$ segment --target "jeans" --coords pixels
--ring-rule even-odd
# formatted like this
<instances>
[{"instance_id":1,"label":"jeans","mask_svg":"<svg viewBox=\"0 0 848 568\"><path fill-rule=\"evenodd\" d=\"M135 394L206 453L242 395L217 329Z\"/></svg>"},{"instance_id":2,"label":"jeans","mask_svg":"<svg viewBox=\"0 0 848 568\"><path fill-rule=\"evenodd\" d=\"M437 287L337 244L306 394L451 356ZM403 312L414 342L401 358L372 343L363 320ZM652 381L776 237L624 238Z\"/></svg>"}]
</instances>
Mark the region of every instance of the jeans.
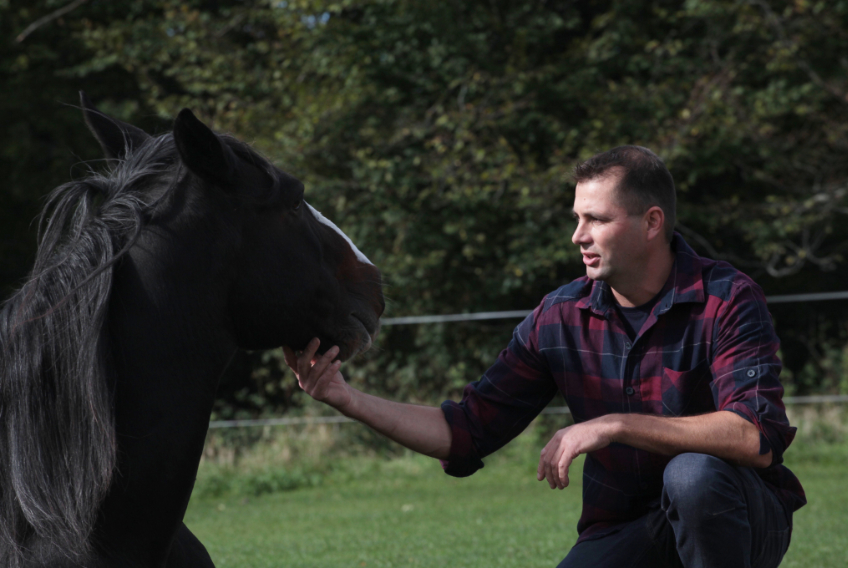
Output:
<instances>
[{"instance_id":1,"label":"jeans","mask_svg":"<svg viewBox=\"0 0 848 568\"><path fill-rule=\"evenodd\" d=\"M674 457L665 469L662 497L647 515L619 526L612 532L596 539L585 540L574 546L557 568L664 568L738 568L773 568L778 566L788 548L791 530L791 515L753 469L734 466L718 458L702 454L688 453Z\"/></svg>"}]
</instances>

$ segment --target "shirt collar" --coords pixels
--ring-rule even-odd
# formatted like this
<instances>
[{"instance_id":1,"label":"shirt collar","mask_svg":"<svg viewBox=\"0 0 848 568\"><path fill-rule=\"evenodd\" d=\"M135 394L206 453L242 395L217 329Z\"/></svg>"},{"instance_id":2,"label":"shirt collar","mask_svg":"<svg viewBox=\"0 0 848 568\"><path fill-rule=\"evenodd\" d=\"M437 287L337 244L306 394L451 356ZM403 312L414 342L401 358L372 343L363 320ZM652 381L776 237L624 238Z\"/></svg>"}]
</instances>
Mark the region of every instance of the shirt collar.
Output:
<instances>
[{"instance_id":1,"label":"shirt collar","mask_svg":"<svg viewBox=\"0 0 848 568\"><path fill-rule=\"evenodd\" d=\"M654 314L658 316L670 310L673 305L683 303L703 303L705 299L702 271L703 267L703 261L686 242L679 233L675 232L671 245L672 250L675 254L675 260L669 277L659 295L659 299L653 310ZM577 303L577 308L588 309L603 317L616 305L611 289L606 282L598 281L593 281L591 292Z\"/></svg>"}]
</instances>

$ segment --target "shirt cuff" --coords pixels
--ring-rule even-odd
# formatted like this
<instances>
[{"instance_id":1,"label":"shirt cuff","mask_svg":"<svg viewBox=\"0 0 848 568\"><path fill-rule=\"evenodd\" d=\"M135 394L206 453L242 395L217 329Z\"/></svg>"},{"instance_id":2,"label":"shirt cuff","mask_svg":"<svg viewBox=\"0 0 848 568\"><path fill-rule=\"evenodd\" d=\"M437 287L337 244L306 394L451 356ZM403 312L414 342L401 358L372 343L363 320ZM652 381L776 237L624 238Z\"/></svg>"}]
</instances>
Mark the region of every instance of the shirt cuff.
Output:
<instances>
[{"instance_id":1,"label":"shirt cuff","mask_svg":"<svg viewBox=\"0 0 848 568\"><path fill-rule=\"evenodd\" d=\"M771 443L764 429L762 424L754 412L742 402L736 402L730 404L721 410L734 413L753 424L758 429L760 438L760 447L758 453L760 455L766 455L770 450L772 453L772 461L770 466L782 463L782 450L784 446L776 447L776 445Z\"/></svg>"},{"instance_id":2,"label":"shirt cuff","mask_svg":"<svg viewBox=\"0 0 848 568\"><path fill-rule=\"evenodd\" d=\"M480 458L466 423L467 420L462 408L458 403L449 400L442 403L441 408L452 433L452 440L448 458L440 461L445 473L454 477L468 477L484 466L483 462Z\"/></svg>"}]
</instances>

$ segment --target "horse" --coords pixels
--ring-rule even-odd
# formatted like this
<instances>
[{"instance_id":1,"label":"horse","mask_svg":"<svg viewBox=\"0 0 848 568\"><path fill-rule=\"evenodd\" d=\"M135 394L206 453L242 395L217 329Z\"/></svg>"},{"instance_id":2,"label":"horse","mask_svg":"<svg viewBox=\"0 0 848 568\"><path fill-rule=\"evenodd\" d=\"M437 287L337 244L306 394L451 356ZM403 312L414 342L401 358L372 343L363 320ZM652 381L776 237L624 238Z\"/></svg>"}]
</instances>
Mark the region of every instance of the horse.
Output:
<instances>
[{"instance_id":1,"label":"horse","mask_svg":"<svg viewBox=\"0 0 848 568\"><path fill-rule=\"evenodd\" d=\"M218 381L237 349L266 349L283 345L302 350L311 338L319 337L323 350L337 344L344 360L371 347L384 307L380 272L340 229L304 201L304 185L234 137L214 132L186 108L175 117L173 131L156 136L102 113L80 92L84 121L102 148L110 169L60 186L51 193L40 217L38 249L31 274L0 309L0 568L213 567L205 548L183 523L203 448Z\"/></svg>"}]
</instances>

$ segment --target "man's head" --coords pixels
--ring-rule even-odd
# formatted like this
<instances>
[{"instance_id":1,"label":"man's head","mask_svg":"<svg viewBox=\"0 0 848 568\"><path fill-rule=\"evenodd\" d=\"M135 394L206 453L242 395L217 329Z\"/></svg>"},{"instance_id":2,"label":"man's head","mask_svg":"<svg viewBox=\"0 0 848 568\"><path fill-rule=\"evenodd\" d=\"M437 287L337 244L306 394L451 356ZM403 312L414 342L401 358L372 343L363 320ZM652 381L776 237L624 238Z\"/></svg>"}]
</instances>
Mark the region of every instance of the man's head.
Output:
<instances>
[{"instance_id":1,"label":"man's head","mask_svg":"<svg viewBox=\"0 0 848 568\"><path fill-rule=\"evenodd\" d=\"M597 154L574 168L574 180L578 185L582 182L613 175L617 178L616 197L621 205L632 215L643 214L653 206L661 207L664 215L664 233L667 242L671 242L676 219L676 193L673 178L661 159L649 149L638 146L620 146L607 151Z\"/></svg>"},{"instance_id":2,"label":"man's head","mask_svg":"<svg viewBox=\"0 0 848 568\"><path fill-rule=\"evenodd\" d=\"M633 146L624 146L596 155L575 168L574 176L577 183L574 207L574 215L578 224L572 239L581 249L588 276L593 279L607 281L616 293L643 295L640 289L653 286L651 271L669 258L669 246L673 233L675 209L675 194L673 180L661 160L649 149Z\"/></svg>"}]
</instances>

